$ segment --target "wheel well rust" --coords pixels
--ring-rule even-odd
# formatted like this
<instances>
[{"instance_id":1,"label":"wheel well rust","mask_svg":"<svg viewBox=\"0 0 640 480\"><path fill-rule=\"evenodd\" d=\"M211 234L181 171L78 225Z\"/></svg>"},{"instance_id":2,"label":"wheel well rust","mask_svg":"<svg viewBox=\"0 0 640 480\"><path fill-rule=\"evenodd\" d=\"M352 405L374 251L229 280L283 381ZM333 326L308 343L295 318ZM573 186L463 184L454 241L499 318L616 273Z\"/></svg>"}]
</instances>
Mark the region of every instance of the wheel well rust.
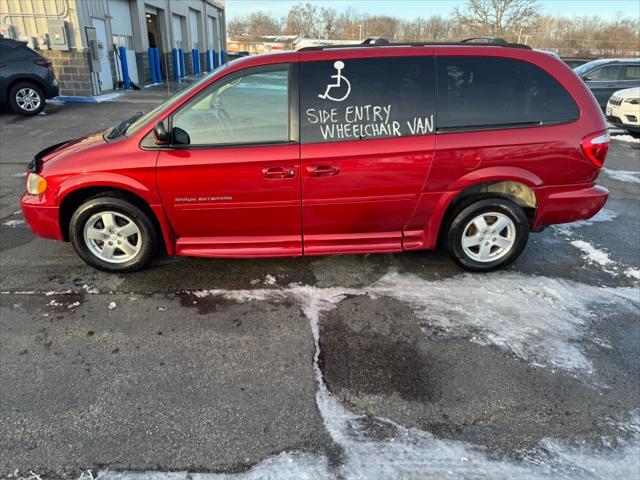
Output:
<instances>
[{"instance_id":1,"label":"wheel well rust","mask_svg":"<svg viewBox=\"0 0 640 480\"><path fill-rule=\"evenodd\" d=\"M474 185L460 192L451 202L448 206L442 221L440 231L441 235L445 233L448 229L449 224L458 211L479 200L486 198L505 198L511 200L522 208L530 222L533 222L537 207L537 200L534 192L530 187L523 183L510 180L487 182Z\"/></svg>"}]
</instances>

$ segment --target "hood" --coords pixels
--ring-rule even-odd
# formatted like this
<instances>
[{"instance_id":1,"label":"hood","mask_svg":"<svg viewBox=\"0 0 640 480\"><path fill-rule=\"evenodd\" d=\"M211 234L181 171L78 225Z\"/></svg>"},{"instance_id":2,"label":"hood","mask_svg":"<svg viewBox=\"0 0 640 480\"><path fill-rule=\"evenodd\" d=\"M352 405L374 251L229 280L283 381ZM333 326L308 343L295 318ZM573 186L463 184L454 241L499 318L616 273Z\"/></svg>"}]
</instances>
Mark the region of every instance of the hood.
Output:
<instances>
[{"instance_id":1,"label":"hood","mask_svg":"<svg viewBox=\"0 0 640 480\"><path fill-rule=\"evenodd\" d=\"M616 97L624 99L631 98L640 98L640 87L636 87L634 88L630 88L617 91L613 94Z\"/></svg>"},{"instance_id":2,"label":"hood","mask_svg":"<svg viewBox=\"0 0 640 480\"><path fill-rule=\"evenodd\" d=\"M45 165L57 163L59 161L81 151L87 152L97 145L102 145L106 142L101 131L76 139L67 141L53 145L37 153L29 165L28 171L41 172Z\"/></svg>"}]
</instances>

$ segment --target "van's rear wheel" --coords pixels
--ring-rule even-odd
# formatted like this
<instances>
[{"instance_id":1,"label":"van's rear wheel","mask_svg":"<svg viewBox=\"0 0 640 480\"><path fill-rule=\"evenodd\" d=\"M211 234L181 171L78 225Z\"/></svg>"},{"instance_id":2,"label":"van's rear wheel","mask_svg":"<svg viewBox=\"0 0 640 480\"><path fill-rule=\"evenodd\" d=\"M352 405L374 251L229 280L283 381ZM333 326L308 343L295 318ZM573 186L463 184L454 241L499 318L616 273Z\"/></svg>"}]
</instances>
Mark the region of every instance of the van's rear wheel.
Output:
<instances>
[{"instance_id":1,"label":"van's rear wheel","mask_svg":"<svg viewBox=\"0 0 640 480\"><path fill-rule=\"evenodd\" d=\"M446 246L453 259L464 268L475 271L489 271L504 267L515 261L522 252L527 243L529 231L528 220L522 209L516 204L508 200L500 198L491 198L478 201L460 210L454 217L449 227L446 238Z\"/></svg>"},{"instance_id":2,"label":"van's rear wheel","mask_svg":"<svg viewBox=\"0 0 640 480\"><path fill-rule=\"evenodd\" d=\"M136 206L120 198L104 196L90 199L84 203L76 210L71 219L69 229L71 243L78 254L89 265L102 270L113 272L129 272L141 268L149 262L157 244L155 228L145 213Z\"/></svg>"}]
</instances>

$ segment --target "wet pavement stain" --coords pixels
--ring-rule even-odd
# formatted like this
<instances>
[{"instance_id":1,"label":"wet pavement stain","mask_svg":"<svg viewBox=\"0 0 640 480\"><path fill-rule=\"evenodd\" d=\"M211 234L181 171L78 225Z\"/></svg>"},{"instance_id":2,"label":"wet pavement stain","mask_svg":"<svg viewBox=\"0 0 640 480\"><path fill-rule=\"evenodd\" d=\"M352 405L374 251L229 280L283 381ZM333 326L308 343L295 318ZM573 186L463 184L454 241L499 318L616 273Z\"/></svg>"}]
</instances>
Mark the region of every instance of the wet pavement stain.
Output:
<instances>
[{"instance_id":1,"label":"wet pavement stain","mask_svg":"<svg viewBox=\"0 0 640 480\"><path fill-rule=\"evenodd\" d=\"M329 390L354 413L364 416L361 422L366 433L373 438L393 438L393 429L375 418L388 418L399 424L427 431L441 438L468 442L511 455L533 448L545 437L590 443L598 448L617 443L622 436L613 422L621 421L637 408L637 388L630 388L628 379L622 384L596 385L563 372L537 367L493 345L480 345L467 338L430 338L405 304L395 301L352 296L322 317L320 324L320 366ZM621 359L608 364L607 369L619 368ZM604 364L598 361L597 368L605 368Z\"/></svg>"},{"instance_id":2,"label":"wet pavement stain","mask_svg":"<svg viewBox=\"0 0 640 480\"><path fill-rule=\"evenodd\" d=\"M405 399L415 401L437 401L440 395L440 386L437 379L432 376L433 368L432 361L427 354L419 351L411 337L390 333L394 328L392 318L387 319L389 332L378 332L368 328L360 323L356 324L349 321L349 315L341 315L329 312L321 323L320 350L319 365L324 374L330 390L345 388L355 394L391 394L395 392ZM351 308L354 314L358 312L360 303L368 300L353 298L344 301L341 310ZM413 315L411 311L407 308L403 315ZM418 329L414 334L420 334Z\"/></svg>"},{"instance_id":3,"label":"wet pavement stain","mask_svg":"<svg viewBox=\"0 0 640 480\"><path fill-rule=\"evenodd\" d=\"M214 295L198 296L190 292L184 292L176 294L182 307L197 309L199 315L207 315L218 311L221 309L230 305L237 304L233 300L229 300L220 295Z\"/></svg>"}]
</instances>

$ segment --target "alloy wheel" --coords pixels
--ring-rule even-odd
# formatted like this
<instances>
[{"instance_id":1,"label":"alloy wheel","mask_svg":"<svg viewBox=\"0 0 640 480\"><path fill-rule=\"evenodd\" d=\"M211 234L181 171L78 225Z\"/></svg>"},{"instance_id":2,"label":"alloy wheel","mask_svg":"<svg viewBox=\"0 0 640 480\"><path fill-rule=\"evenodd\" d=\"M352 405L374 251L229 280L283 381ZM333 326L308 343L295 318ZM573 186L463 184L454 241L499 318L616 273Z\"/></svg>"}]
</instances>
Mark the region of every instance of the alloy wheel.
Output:
<instances>
[{"instance_id":1,"label":"alloy wheel","mask_svg":"<svg viewBox=\"0 0 640 480\"><path fill-rule=\"evenodd\" d=\"M514 245L516 240L516 228L514 222L507 216L501 213L495 212L485 212L471 220L465 228L461 240L464 253L470 258L476 261L485 263L495 261L503 257L509 253Z\"/></svg>"},{"instance_id":2,"label":"alloy wheel","mask_svg":"<svg viewBox=\"0 0 640 480\"><path fill-rule=\"evenodd\" d=\"M85 224L84 231L84 240L91 253L101 260L111 263L124 263L130 261L136 257L142 248L142 237L140 229L133 220L126 215L113 211L105 211L92 215Z\"/></svg>"},{"instance_id":3,"label":"alloy wheel","mask_svg":"<svg viewBox=\"0 0 640 480\"><path fill-rule=\"evenodd\" d=\"M40 107L42 101L40 96L38 92L33 89L28 87L24 87L19 90L16 94L16 103L21 109L25 111L32 112L36 110Z\"/></svg>"}]
</instances>

